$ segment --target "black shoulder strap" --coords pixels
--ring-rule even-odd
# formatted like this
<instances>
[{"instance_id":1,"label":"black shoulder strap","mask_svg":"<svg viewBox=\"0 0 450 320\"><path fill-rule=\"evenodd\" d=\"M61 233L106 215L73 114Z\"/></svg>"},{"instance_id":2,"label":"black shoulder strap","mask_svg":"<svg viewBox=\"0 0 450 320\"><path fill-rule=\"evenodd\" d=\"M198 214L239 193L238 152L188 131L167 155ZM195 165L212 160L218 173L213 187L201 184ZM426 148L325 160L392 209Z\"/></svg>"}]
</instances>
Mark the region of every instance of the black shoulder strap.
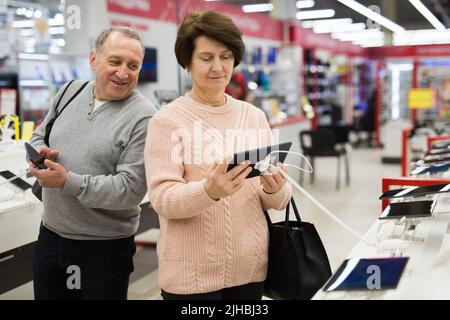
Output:
<instances>
[{"instance_id":1,"label":"black shoulder strap","mask_svg":"<svg viewBox=\"0 0 450 320\"><path fill-rule=\"evenodd\" d=\"M72 80L67 86L64 91L55 109L55 115L54 119L58 118L67 106L80 94L87 85L89 82L90 81L86 81L77 91L66 103L61 109L58 113L58 108L62 98L70 85L71 85L74 80Z\"/></svg>"},{"instance_id":2,"label":"black shoulder strap","mask_svg":"<svg viewBox=\"0 0 450 320\"><path fill-rule=\"evenodd\" d=\"M45 134L44 141L47 146L49 146L49 139L51 131L55 121L61 114L68 105L78 96L87 85L90 81L86 81L77 91L68 101L62 108L58 113L58 110L59 106L67 90L75 80L73 80L68 83L62 94L55 107L55 115L47 124L45 130Z\"/></svg>"},{"instance_id":3,"label":"black shoulder strap","mask_svg":"<svg viewBox=\"0 0 450 320\"><path fill-rule=\"evenodd\" d=\"M58 110L60 104L62 100L65 95L66 92L71 85L75 80L71 80L67 85L61 95L55 107L55 114L54 118L57 118Z\"/></svg>"}]
</instances>

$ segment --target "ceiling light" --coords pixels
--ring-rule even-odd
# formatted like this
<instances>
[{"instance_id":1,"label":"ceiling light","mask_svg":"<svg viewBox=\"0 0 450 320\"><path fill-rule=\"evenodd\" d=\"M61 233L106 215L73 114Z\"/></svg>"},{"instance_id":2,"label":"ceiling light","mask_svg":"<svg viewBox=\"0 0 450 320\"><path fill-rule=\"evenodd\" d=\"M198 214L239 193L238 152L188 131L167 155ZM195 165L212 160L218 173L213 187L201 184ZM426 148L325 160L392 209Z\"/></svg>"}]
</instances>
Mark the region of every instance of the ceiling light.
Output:
<instances>
[{"instance_id":1,"label":"ceiling light","mask_svg":"<svg viewBox=\"0 0 450 320\"><path fill-rule=\"evenodd\" d=\"M301 11L297 12L296 17L297 19L302 20L312 19L329 18L333 17L335 15L335 11L332 9L326 9L324 10L319 10Z\"/></svg>"},{"instance_id":2,"label":"ceiling light","mask_svg":"<svg viewBox=\"0 0 450 320\"><path fill-rule=\"evenodd\" d=\"M268 12L273 10L273 5L269 3L266 3L262 4L243 5L242 9L245 13L264 12Z\"/></svg>"},{"instance_id":3,"label":"ceiling light","mask_svg":"<svg viewBox=\"0 0 450 320\"><path fill-rule=\"evenodd\" d=\"M353 0L337 0L340 2L350 8L385 27L386 28L394 32L402 32L406 30L399 25L379 14L362 5L358 2Z\"/></svg>"},{"instance_id":4,"label":"ceiling light","mask_svg":"<svg viewBox=\"0 0 450 320\"><path fill-rule=\"evenodd\" d=\"M384 39L383 41L368 43L366 43L360 44L361 47L366 48L376 47L380 47L384 46Z\"/></svg>"},{"instance_id":5,"label":"ceiling light","mask_svg":"<svg viewBox=\"0 0 450 320\"><path fill-rule=\"evenodd\" d=\"M435 16L420 0L409 0L412 5L433 25L433 27L440 31L445 31L446 29L445 27Z\"/></svg>"},{"instance_id":6,"label":"ceiling light","mask_svg":"<svg viewBox=\"0 0 450 320\"><path fill-rule=\"evenodd\" d=\"M356 32L333 33L332 34L332 38L337 39L343 41L355 41L380 39L384 39L385 36L384 33L377 29L367 29L369 30L365 30Z\"/></svg>"},{"instance_id":7,"label":"ceiling light","mask_svg":"<svg viewBox=\"0 0 450 320\"><path fill-rule=\"evenodd\" d=\"M32 29L24 29L20 31L20 36L22 37L26 37L33 36L34 34L34 30Z\"/></svg>"},{"instance_id":8,"label":"ceiling light","mask_svg":"<svg viewBox=\"0 0 450 320\"><path fill-rule=\"evenodd\" d=\"M393 45L397 46L406 45L415 45L438 44L445 44L450 43L450 30L444 31L438 31L434 29L424 29L420 30L407 31L399 34L393 33Z\"/></svg>"},{"instance_id":9,"label":"ceiling light","mask_svg":"<svg viewBox=\"0 0 450 320\"><path fill-rule=\"evenodd\" d=\"M19 21L14 21L12 24L13 28L30 28L34 27L34 21L30 20L17 20Z\"/></svg>"},{"instance_id":10,"label":"ceiling light","mask_svg":"<svg viewBox=\"0 0 450 320\"><path fill-rule=\"evenodd\" d=\"M32 9L28 10L27 10L25 14L26 17L29 18L33 17L34 13L34 10Z\"/></svg>"},{"instance_id":11,"label":"ceiling light","mask_svg":"<svg viewBox=\"0 0 450 320\"><path fill-rule=\"evenodd\" d=\"M315 5L315 1L313 0L301 0L296 2L296 7L299 9L310 8L314 6Z\"/></svg>"},{"instance_id":12,"label":"ceiling light","mask_svg":"<svg viewBox=\"0 0 450 320\"><path fill-rule=\"evenodd\" d=\"M51 35L57 35L64 34L66 33L66 29L63 27L52 27L48 29L48 33Z\"/></svg>"},{"instance_id":13,"label":"ceiling light","mask_svg":"<svg viewBox=\"0 0 450 320\"><path fill-rule=\"evenodd\" d=\"M23 59L40 60L48 60L48 55L40 54L35 54L31 55L20 53L19 55L19 59Z\"/></svg>"},{"instance_id":14,"label":"ceiling light","mask_svg":"<svg viewBox=\"0 0 450 320\"><path fill-rule=\"evenodd\" d=\"M365 29L366 25L363 23L357 23L353 24L333 25L326 25L314 26L313 31L316 33L329 33L334 32L339 33L344 32L361 31Z\"/></svg>"},{"instance_id":15,"label":"ceiling light","mask_svg":"<svg viewBox=\"0 0 450 320\"><path fill-rule=\"evenodd\" d=\"M16 15L18 15L25 16L27 12L27 9L25 8L17 8L16 11Z\"/></svg>"},{"instance_id":16,"label":"ceiling light","mask_svg":"<svg viewBox=\"0 0 450 320\"><path fill-rule=\"evenodd\" d=\"M365 48L370 47L379 47L384 46L385 42L385 40L383 39L364 39L366 40L353 41L351 42L355 45L358 45Z\"/></svg>"},{"instance_id":17,"label":"ceiling light","mask_svg":"<svg viewBox=\"0 0 450 320\"><path fill-rule=\"evenodd\" d=\"M321 26L326 25L339 25L350 24L353 22L351 18L342 18L340 19L329 19L317 20L313 20L303 21L302 23L302 27L305 28L312 28Z\"/></svg>"}]
</instances>

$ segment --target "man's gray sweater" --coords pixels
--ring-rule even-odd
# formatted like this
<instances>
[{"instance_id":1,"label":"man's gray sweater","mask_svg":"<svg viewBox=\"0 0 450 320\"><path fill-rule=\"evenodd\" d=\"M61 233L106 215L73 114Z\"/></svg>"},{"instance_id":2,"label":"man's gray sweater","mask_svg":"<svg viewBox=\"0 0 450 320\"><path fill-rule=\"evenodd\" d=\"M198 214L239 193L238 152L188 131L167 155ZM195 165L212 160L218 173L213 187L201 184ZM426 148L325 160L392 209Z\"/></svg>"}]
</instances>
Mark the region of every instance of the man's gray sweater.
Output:
<instances>
[{"instance_id":1,"label":"man's gray sweater","mask_svg":"<svg viewBox=\"0 0 450 320\"><path fill-rule=\"evenodd\" d=\"M146 98L136 91L124 100L107 102L92 112L94 82L92 81L85 88L64 110L54 123L49 140L50 148L59 150L59 155L56 161L66 169L69 174L64 188L43 188L43 198L44 212L42 218L44 226L65 238L80 240L116 239L131 236L137 231L140 213L139 205L147 190L145 178L144 157L144 149L148 120L156 110ZM45 128L48 121L54 117L56 104L65 88L64 86L57 94L50 110L42 125L36 130L29 142L35 147L44 145ZM82 82L76 80L67 90L59 106L60 110L81 86Z\"/></svg>"}]
</instances>

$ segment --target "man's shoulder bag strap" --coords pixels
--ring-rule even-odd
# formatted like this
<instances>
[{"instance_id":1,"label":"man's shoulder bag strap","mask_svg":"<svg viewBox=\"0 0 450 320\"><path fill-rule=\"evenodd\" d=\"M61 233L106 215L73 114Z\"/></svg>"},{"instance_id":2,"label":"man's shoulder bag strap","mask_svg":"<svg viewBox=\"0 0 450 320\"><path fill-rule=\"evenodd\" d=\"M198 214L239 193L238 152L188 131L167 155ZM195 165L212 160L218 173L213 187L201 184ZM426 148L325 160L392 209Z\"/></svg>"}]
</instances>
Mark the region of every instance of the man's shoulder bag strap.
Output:
<instances>
[{"instance_id":1,"label":"man's shoulder bag strap","mask_svg":"<svg viewBox=\"0 0 450 320\"><path fill-rule=\"evenodd\" d=\"M61 114L68 105L80 94L87 85L89 81L84 82L80 88L77 91L66 103L62 108L58 111L59 106L66 92L75 80L71 80L68 84L64 90L56 105L55 110L55 114L54 118L49 121L46 126L45 130L45 134L44 141L47 146L49 146L49 141L50 135L53 125L55 121Z\"/></svg>"}]
</instances>

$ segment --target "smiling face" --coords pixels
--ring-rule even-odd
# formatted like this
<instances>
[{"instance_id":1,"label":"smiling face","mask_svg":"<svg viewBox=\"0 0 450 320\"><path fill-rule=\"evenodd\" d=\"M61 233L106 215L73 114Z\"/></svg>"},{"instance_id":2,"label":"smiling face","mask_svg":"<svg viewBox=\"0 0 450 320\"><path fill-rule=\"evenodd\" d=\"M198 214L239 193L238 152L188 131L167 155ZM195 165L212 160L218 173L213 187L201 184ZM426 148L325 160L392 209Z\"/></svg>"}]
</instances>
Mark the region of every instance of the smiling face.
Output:
<instances>
[{"instance_id":1,"label":"smiling face","mask_svg":"<svg viewBox=\"0 0 450 320\"><path fill-rule=\"evenodd\" d=\"M113 101L125 99L136 89L140 70L142 65L143 57L142 46L138 40L128 37L122 33L117 31L110 34L99 50L91 52L90 57L90 64L92 69L95 73L95 98L101 101Z\"/></svg>"},{"instance_id":2,"label":"smiling face","mask_svg":"<svg viewBox=\"0 0 450 320\"><path fill-rule=\"evenodd\" d=\"M227 86L231 78L234 65L234 57L232 51L230 50L221 43L210 39L204 36L201 36L196 39L194 53L193 51L191 64L189 70L191 74L193 82L193 91L199 91L205 94L215 94L224 93Z\"/></svg>"}]
</instances>

